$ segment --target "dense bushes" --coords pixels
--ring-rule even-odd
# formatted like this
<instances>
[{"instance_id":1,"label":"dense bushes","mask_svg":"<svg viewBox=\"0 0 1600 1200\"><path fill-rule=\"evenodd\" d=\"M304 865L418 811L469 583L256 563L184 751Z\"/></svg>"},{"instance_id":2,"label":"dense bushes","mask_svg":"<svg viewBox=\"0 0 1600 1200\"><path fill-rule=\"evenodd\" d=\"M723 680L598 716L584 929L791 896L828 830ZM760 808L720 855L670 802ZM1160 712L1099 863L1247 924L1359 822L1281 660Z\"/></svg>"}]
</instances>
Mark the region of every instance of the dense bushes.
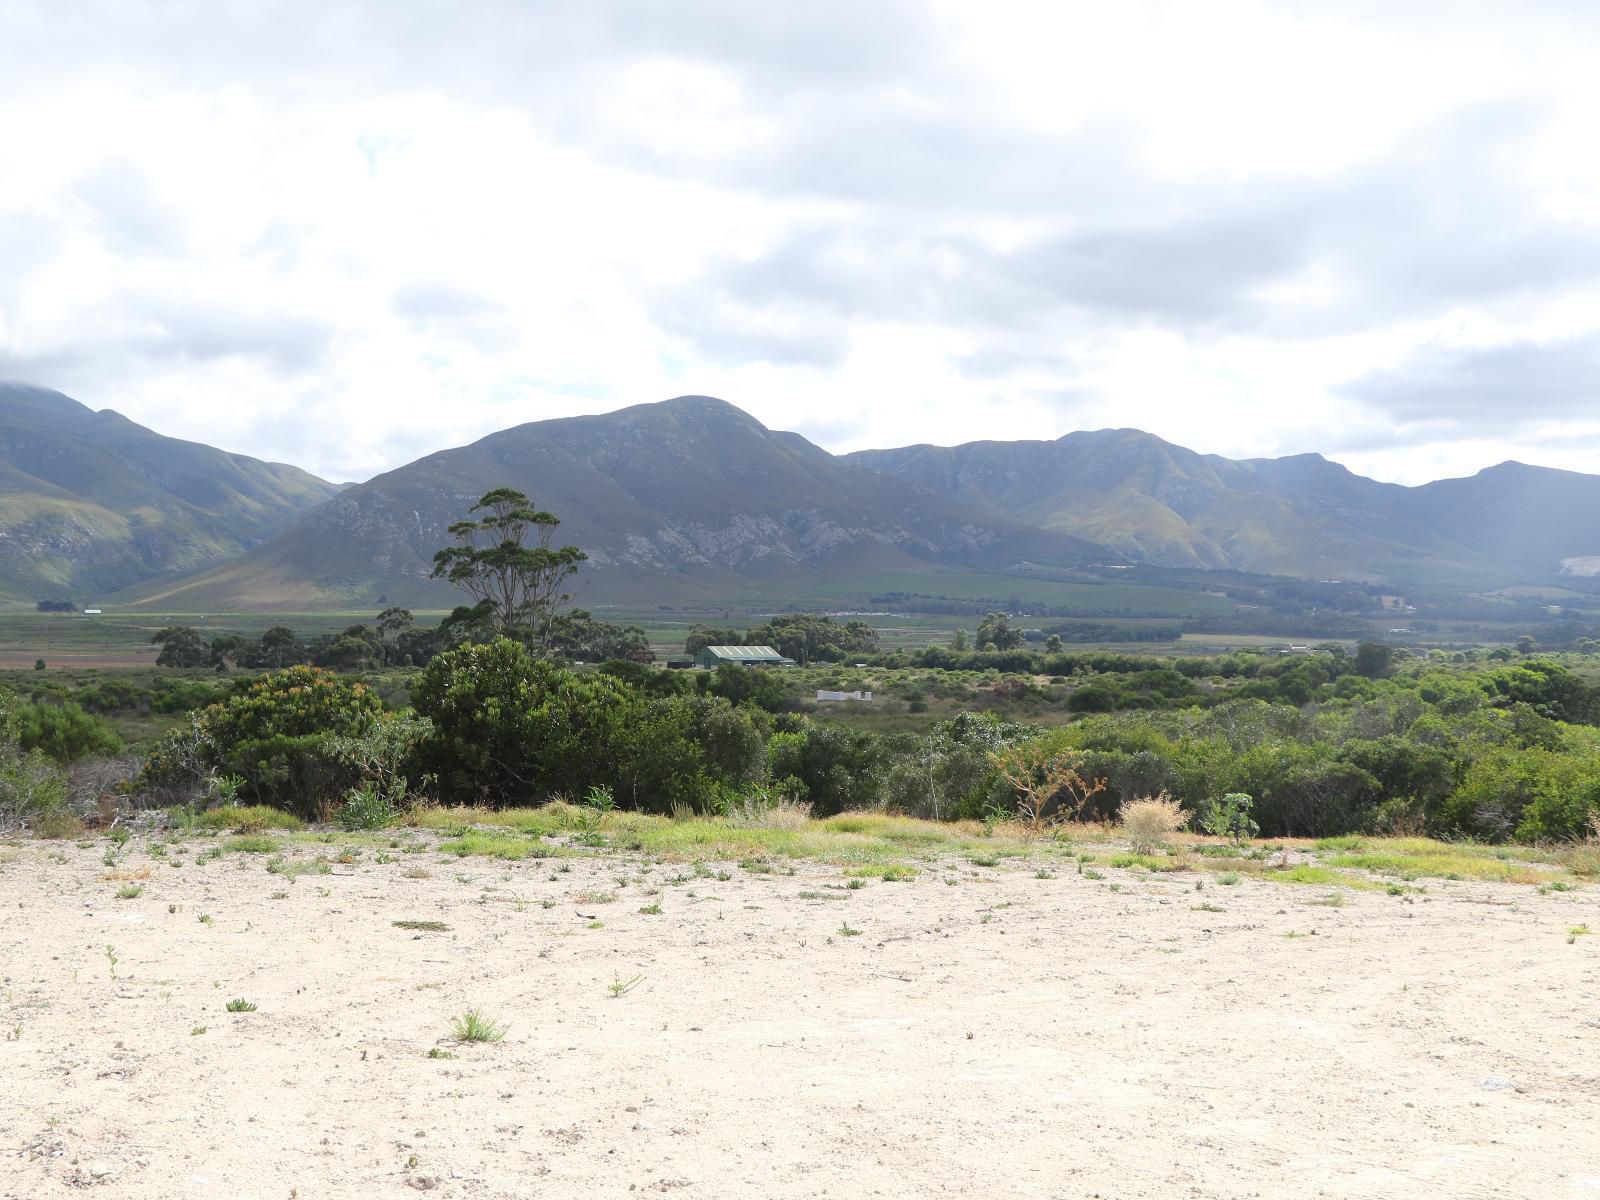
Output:
<instances>
[{"instance_id":1,"label":"dense bushes","mask_svg":"<svg viewBox=\"0 0 1600 1200\"><path fill-rule=\"evenodd\" d=\"M719 697L674 694L649 697L608 673L578 673L532 657L520 644L502 638L487 645L467 645L435 657L413 688L413 706L432 723L432 733L421 745L422 761L437 777L443 798L495 804L537 804L554 795L581 796L591 786L609 787L630 807L667 812L675 803L714 808L723 794L761 780L766 727L762 718Z\"/></svg>"},{"instance_id":2,"label":"dense bushes","mask_svg":"<svg viewBox=\"0 0 1600 1200\"><path fill-rule=\"evenodd\" d=\"M1118 654L1050 655L1044 660L1066 673L1044 684L1029 676L1001 679L1013 703L1026 707L1071 698L1079 715L1065 726L1028 725L967 713L911 731L877 732L794 713L794 674L729 668L690 675L618 659L595 671L570 671L503 640L442 652L412 683L413 715L389 713L371 689L310 668L295 668L238 685L162 746L146 769L147 782L238 775L242 797L309 815L325 814L360 786L366 811L419 786L447 801L521 806L604 787L624 808L722 811L761 789L807 802L818 816L880 806L929 817L989 818L1015 809L1018 797L994 767L997 754L1027 741L1042 755L1069 755L1095 789L1081 805L1088 819L1115 820L1132 799L1167 794L1192 814L1231 794L1252 798L1251 820L1269 837L1421 829L1447 837L1551 839L1580 836L1600 800L1600 730L1574 719L1596 716L1595 689L1560 665L1539 661L1446 668L1415 660L1388 663L1379 679L1347 671L1353 661L1330 653L1272 659L1251 653L1196 660L1148 659ZM888 695L948 698L964 681L933 669L883 681ZM812 671L805 685L836 686L828 674Z\"/></svg>"},{"instance_id":3,"label":"dense bushes","mask_svg":"<svg viewBox=\"0 0 1600 1200\"><path fill-rule=\"evenodd\" d=\"M384 733L380 727L400 719L384 713L382 703L367 687L316 668L300 666L241 682L226 700L192 715L190 721L160 744L148 759L142 780L147 787L192 789L208 776L230 776L239 779L239 796L250 801L268 804L305 816L324 816L349 790L367 778L373 758L383 754L369 744Z\"/></svg>"},{"instance_id":4,"label":"dense bushes","mask_svg":"<svg viewBox=\"0 0 1600 1200\"><path fill-rule=\"evenodd\" d=\"M75 704L34 703L16 707L12 727L18 744L23 751L38 751L57 764L66 765L85 757L115 755L124 749L121 739L103 719L86 712Z\"/></svg>"},{"instance_id":5,"label":"dense bushes","mask_svg":"<svg viewBox=\"0 0 1600 1200\"><path fill-rule=\"evenodd\" d=\"M62 809L67 799L67 777L37 750L24 750L18 741L16 715L19 707L9 693L0 692L0 830L25 822L36 822Z\"/></svg>"}]
</instances>

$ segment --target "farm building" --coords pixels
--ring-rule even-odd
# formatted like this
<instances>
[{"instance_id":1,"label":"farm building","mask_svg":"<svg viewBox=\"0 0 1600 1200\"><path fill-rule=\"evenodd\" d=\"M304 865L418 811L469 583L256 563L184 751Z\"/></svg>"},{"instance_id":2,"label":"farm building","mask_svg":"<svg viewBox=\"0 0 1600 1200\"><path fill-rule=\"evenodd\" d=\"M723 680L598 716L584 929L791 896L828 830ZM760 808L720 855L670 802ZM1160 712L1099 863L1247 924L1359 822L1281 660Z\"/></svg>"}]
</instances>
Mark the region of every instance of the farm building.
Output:
<instances>
[{"instance_id":1,"label":"farm building","mask_svg":"<svg viewBox=\"0 0 1600 1200\"><path fill-rule=\"evenodd\" d=\"M769 646L705 646L695 657L696 666L714 668L724 664L747 666L795 666L795 660L783 656Z\"/></svg>"}]
</instances>

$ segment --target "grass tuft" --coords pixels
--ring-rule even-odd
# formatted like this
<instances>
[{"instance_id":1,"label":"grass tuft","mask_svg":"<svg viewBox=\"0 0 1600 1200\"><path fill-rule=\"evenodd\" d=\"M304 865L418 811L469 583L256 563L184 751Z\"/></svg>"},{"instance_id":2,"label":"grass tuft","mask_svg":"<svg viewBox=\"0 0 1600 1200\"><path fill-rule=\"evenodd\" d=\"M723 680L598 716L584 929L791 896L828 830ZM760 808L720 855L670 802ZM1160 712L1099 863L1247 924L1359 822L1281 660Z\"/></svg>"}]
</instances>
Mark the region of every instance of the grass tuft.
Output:
<instances>
[{"instance_id":1,"label":"grass tuft","mask_svg":"<svg viewBox=\"0 0 1600 1200\"><path fill-rule=\"evenodd\" d=\"M458 1042L479 1042L490 1043L502 1041L506 1034L506 1028L485 1016L479 1009L473 1008L454 1019L451 1033Z\"/></svg>"}]
</instances>

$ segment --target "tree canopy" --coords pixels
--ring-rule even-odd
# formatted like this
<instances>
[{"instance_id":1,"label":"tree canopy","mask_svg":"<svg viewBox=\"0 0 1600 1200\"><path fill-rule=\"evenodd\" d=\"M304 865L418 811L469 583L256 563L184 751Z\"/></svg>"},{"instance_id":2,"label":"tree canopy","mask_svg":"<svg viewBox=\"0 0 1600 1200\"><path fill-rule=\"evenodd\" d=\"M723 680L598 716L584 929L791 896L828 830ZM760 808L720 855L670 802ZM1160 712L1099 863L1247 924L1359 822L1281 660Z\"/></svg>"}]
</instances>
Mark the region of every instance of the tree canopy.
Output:
<instances>
[{"instance_id":1,"label":"tree canopy","mask_svg":"<svg viewBox=\"0 0 1600 1200\"><path fill-rule=\"evenodd\" d=\"M548 643L551 621L557 607L570 598L561 589L587 556L578 546L552 546L559 517L534 508L525 493L504 486L485 493L469 512L482 515L452 524L448 531L457 544L440 550L434 557L433 577L448 579L477 600L475 614L481 616L495 634L518 637L544 648Z\"/></svg>"}]
</instances>

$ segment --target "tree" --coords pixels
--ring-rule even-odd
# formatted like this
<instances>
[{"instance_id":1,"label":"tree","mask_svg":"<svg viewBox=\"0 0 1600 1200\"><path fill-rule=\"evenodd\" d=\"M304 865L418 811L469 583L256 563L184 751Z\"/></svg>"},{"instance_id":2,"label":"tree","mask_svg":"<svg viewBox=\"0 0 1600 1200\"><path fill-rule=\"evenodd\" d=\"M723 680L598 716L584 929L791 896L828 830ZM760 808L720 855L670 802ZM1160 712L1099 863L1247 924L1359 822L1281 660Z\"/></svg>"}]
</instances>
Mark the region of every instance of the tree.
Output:
<instances>
[{"instance_id":1,"label":"tree","mask_svg":"<svg viewBox=\"0 0 1600 1200\"><path fill-rule=\"evenodd\" d=\"M595 619L587 610L576 609L551 618L547 640L547 649L556 656L577 662L601 662L618 659L646 663L655 661L644 630L637 626L623 627Z\"/></svg>"},{"instance_id":2,"label":"tree","mask_svg":"<svg viewBox=\"0 0 1600 1200\"><path fill-rule=\"evenodd\" d=\"M282 626L269 627L261 636L254 665L275 669L279 669L304 662L306 657L305 649L292 629Z\"/></svg>"},{"instance_id":3,"label":"tree","mask_svg":"<svg viewBox=\"0 0 1600 1200\"><path fill-rule=\"evenodd\" d=\"M401 607L390 607L383 610L376 619L376 626L385 663L395 665L402 661L406 636L414 630L414 620L411 611Z\"/></svg>"},{"instance_id":4,"label":"tree","mask_svg":"<svg viewBox=\"0 0 1600 1200\"><path fill-rule=\"evenodd\" d=\"M817 660L835 660L844 656L875 653L877 649L877 635L870 625L860 620L841 625L828 617L802 613L775 616L766 625L754 628L747 633L748 645L771 645L784 655L804 664Z\"/></svg>"},{"instance_id":5,"label":"tree","mask_svg":"<svg viewBox=\"0 0 1600 1200\"><path fill-rule=\"evenodd\" d=\"M706 647L712 645L733 645L742 644L743 639L739 632L732 628L714 627L697 624L690 629L685 642L685 653L693 656Z\"/></svg>"},{"instance_id":6,"label":"tree","mask_svg":"<svg viewBox=\"0 0 1600 1200\"><path fill-rule=\"evenodd\" d=\"M1394 656L1392 647L1379 643L1363 642L1358 645L1355 664L1356 673L1370 679L1382 679L1390 673Z\"/></svg>"},{"instance_id":7,"label":"tree","mask_svg":"<svg viewBox=\"0 0 1600 1200\"><path fill-rule=\"evenodd\" d=\"M469 592L499 634L520 635L543 648L547 640L550 621L556 607L570 598L561 590L564 583L588 557L581 549L570 545L552 549L553 536L560 521L554 514L534 509L526 495L506 486L486 492L469 512L484 515L452 524L448 532L460 544L440 550L434 557L433 578L445 578Z\"/></svg>"},{"instance_id":8,"label":"tree","mask_svg":"<svg viewBox=\"0 0 1600 1200\"><path fill-rule=\"evenodd\" d=\"M978 626L976 641L981 648L991 645L997 650L1009 650L1020 646L1024 640L1023 630L1011 626L1009 615L1002 612L991 612L985 616Z\"/></svg>"},{"instance_id":9,"label":"tree","mask_svg":"<svg viewBox=\"0 0 1600 1200\"><path fill-rule=\"evenodd\" d=\"M190 668L204 667L212 664L209 646L197 630L188 626L175 626L162 629L153 636L151 642L163 646L156 663L159 667Z\"/></svg>"},{"instance_id":10,"label":"tree","mask_svg":"<svg viewBox=\"0 0 1600 1200\"><path fill-rule=\"evenodd\" d=\"M962 629L957 629L954 634L951 645L954 650L961 653L967 649L967 636L966 631Z\"/></svg>"}]
</instances>

